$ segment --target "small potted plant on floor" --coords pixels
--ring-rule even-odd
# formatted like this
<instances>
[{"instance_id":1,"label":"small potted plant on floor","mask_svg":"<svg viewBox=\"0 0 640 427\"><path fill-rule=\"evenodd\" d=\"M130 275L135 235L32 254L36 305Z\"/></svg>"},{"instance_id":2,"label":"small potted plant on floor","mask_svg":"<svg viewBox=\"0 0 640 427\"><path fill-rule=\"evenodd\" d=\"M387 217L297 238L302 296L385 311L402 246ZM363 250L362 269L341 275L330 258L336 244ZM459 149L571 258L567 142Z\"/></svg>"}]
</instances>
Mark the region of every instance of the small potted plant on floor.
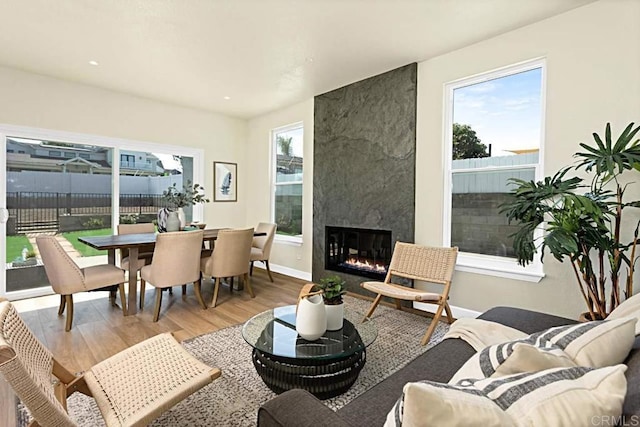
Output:
<instances>
[{"instance_id":1,"label":"small potted plant on floor","mask_svg":"<svg viewBox=\"0 0 640 427\"><path fill-rule=\"evenodd\" d=\"M327 330L333 331L341 329L343 325L344 312L343 295L346 294L346 282L336 275L319 280L321 281L319 286L323 291L323 297L327 314Z\"/></svg>"}]
</instances>

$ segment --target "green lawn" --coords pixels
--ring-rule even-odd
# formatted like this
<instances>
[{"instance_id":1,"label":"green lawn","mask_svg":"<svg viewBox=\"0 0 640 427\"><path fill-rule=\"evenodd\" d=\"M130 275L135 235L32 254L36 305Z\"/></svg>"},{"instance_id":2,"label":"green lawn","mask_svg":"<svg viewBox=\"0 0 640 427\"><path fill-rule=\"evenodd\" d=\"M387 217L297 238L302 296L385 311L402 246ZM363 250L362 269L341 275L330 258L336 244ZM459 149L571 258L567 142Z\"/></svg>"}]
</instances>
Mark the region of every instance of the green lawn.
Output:
<instances>
[{"instance_id":1,"label":"green lawn","mask_svg":"<svg viewBox=\"0 0 640 427\"><path fill-rule=\"evenodd\" d=\"M85 257L101 255L105 255L108 251L100 251L90 247L82 242L78 241L78 238L82 237L95 236L111 235L112 233L111 228L102 229L86 230L62 233L62 236L66 238L78 252L79 252Z\"/></svg>"},{"instance_id":2,"label":"green lawn","mask_svg":"<svg viewBox=\"0 0 640 427\"><path fill-rule=\"evenodd\" d=\"M16 258L22 256L22 251L25 246L31 252L33 249L26 236L22 235L16 235L14 236L7 236L6 241L6 262L12 262Z\"/></svg>"}]
</instances>

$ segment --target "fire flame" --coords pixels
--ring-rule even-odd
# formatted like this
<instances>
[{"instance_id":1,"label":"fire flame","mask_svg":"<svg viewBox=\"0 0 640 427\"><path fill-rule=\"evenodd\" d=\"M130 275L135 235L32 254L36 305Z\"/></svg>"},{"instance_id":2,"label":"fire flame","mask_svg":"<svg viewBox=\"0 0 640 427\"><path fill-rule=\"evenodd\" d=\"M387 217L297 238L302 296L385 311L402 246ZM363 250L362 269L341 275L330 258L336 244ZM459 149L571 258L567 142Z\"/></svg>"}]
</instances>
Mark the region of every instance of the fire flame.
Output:
<instances>
[{"instance_id":1,"label":"fire flame","mask_svg":"<svg viewBox=\"0 0 640 427\"><path fill-rule=\"evenodd\" d=\"M351 258L344 262L349 266L361 269L373 271L382 273L386 273L386 269L384 265L377 264L371 264L368 260L364 260L364 262L354 258Z\"/></svg>"}]
</instances>

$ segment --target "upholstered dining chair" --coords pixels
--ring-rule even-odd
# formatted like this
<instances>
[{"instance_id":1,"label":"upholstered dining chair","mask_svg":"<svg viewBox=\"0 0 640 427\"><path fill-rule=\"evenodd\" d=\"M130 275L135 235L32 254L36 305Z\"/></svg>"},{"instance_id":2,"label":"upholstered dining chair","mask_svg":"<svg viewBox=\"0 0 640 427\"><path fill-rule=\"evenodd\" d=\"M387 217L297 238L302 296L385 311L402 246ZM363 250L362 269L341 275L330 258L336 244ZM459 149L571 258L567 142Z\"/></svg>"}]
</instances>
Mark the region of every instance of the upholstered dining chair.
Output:
<instances>
[{"instance_id":1,"label":"upholstered dining chair","mask_svg":"<svg viewBox=\"0 0 640 427\"><path fill-rule=\"evenodd\" d=\"M153 319L154 323L158 321L161 305L162 291L177 285L183 285L183 296L186 294L186 283L194 283L196 296L202 308L207 309L201 295L200 254L203 242L203 230L184 231L161 233L157 235L155 247L151 264L143 267L141 271L141 279L155 287L155 301Z\"/></svg>"},{"instance_id":2,"label":"upholstered dining chair","mask_svg":"<svg viewBox=\"0 0 640 427\"><path fill-rule=\"evenodd\" d=\"M221 279L238 276L242 277L246 289L252 298L255 296L251 286L249 275L249 271L251 247L254 231L253 227L246 229L236 229L220 230L216 239L213 251L210 257L203 258L201 261L201 270L204 276L213 277L215 281L213 296L211 306L216 306ZM231 291L233 287L231 284Z\"/></svg>"},{"instance_id":3,"label":"upholstered dining chair","mask_svg":"<svg viewBox=\"0 0 640 427\"><path fill-rule=\"evenodd\" d=\"M267 234L264 236L257 236L253 237L250 258L251 262L250 271L250 275L252 275L253 269L253 265L255 261L260 261L265 264L268 275L271 282L274 282L269 265L269 260L271 249L276 231L278 225L271 223L259 223L255 230L257 232L263 232Z\"/></svg>"},{"instance_id":4,"label":"upholstered dining chair","mask_svg":"<svg viewBox=\"0 0 640 427\"><path fill-rule=\"evenodd\" d=\"M70 332L73 320L73 294L80 292L102 290L109 291L111 304L115 306L115 293L119 289L123 314L126 315L127 311L125 294L124 290L125 274L123 270L113 265L108 264L86 267L81 269L66 252L54 236L37 236L36 243L42 259L47 277L54 291L60 295L60 303L58 315L62 315L66 307L67 313L65 330Z\"/></svg>"},{"instance_id":5,"label":"upholstered dining chair","mask_svg":"<svg viewBox=\"0 0 640 427\"><path fill-rule=\"evenodd\" d=\"M153 223L138 223L134 224L118 224L117 229L118 235L149 233L153 233L156 231ZM137 267L139 266L136 272L137 275L142 266L150 264L153 255L154 245L148 245L139 248ZM124 248L120 250L121 254L121 258L120 265L123 270L129 271L129 264L130 262L128 249ZM140 296L139 303L140 308L142 309L144 305L145 291L145 284L144 280L141 280Z\"/></svg>"},{"instance_id":6,"label":"upholstered dining chair","mask_svg":"<svg viewBox=\"0 0 640 427\"><path fill-rule=\"evenodd\" d=\"M421 344L426 345L429 341L444 309L449 323L453 322L448 300L452 277L457 257L458 248L427 247L409 243L397 242L392 257L384 282L367 282L361 283L361 287L377 294L375 299L364 319L371 317L383 296L395 299L396 309L401 309L401 300L416 301L439 305L430 325L422 339ZM441 293L428 292L392 282L395 277L438 284L444 286Z\"/></svg>"},{"instance_id":7,"label":"upholstered dining chair","mask_svg":"<svg viewBox=\"0 0 640 427\"><path fill-rule=\"evenodd\" d=\"M61 365L50 352L31 332L9 301L0 301L0 372L29 410L35 422L30 425L51 426L74 426L78 425L68 416L66 401L68 396L77 391L94 398L107 426L145 426L179 402L219 377L221 373L219 369L209 367L191 355L168 333L157 335L120 352L94 366L83 373L74 375Z\"/></svg>"}]
</instances>

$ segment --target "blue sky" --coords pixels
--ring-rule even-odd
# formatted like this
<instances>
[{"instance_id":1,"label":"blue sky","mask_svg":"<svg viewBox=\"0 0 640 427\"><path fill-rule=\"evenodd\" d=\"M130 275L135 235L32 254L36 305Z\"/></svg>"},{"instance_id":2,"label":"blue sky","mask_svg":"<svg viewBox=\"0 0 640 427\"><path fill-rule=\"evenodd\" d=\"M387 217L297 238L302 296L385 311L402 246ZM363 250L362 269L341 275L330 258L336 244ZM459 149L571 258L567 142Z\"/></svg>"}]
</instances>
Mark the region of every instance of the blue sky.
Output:
<instances>
[{"instance_id":1,"label":"blue sky","mask_svg":"<svg viewBox=\"0 0 640 427\"><path fill-rule=\"evenodd\" d=\"M513 154L505 151L511 149L525 149L538 148L540 141L541 109L540 103L541 91L541 74L542 70L540 68L460 88L454 90L454 122L469 125L476 131L477 135L485 145L492 144L492 156L508 155Z\"/></svg>"}]
</instances>

